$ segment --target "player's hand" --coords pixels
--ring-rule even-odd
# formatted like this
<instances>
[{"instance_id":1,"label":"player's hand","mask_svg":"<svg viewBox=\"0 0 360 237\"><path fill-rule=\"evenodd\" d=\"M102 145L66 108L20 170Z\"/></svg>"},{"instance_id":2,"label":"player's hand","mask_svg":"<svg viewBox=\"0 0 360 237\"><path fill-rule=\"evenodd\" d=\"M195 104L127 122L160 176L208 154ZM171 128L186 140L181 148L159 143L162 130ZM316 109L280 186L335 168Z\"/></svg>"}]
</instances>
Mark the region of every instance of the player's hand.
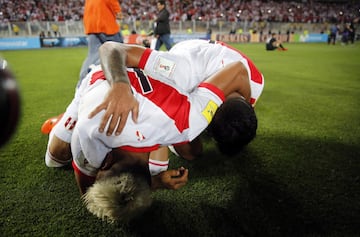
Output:
<instances>
[{"instance_id":1,"label":"player's hand","mask_svg":"<svg viewBox=\"0 0 360 237\"><path fill-rule=\"evenodd\" d=\"M138 102L131 92L130 86L125 83L114 83L111 87L107 95L102 103L98 106L89 114L89 118L93 117L101 111L106 110L99 127L99 132L103 132L109 120L110 123L106 133L109 137L115 130L115 135L119 135L123 129L130 111L132 112L132 118L134 122L138 122L137 121L139 106Z\"/></svg>"},{"instance_id":2,"label":"player's hand","mask_svg":"<svg viewBox=\"0 0 360 237\"><path fill-rule=\"evenodd\" d=\"M162 172L154 177L153 178L153 182L152 187L153 189L160 188L164 188L176 190L186 185L186 184L188 180L188 170L183 167L182 167L175 170L169 170Z\"/></svg>"}]
</instances>

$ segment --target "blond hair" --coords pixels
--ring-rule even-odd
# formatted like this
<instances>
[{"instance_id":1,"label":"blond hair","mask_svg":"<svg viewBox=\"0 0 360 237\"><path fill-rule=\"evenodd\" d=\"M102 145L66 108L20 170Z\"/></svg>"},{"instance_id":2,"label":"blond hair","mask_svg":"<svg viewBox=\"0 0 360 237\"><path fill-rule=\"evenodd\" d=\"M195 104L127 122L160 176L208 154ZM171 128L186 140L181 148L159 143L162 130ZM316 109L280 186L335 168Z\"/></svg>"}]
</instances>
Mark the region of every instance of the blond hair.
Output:
<instances>
[{"instance_id":1,"label":"blond hair","mask_svg":"<svg viewBox=\"0 0 360 237\"><path fill-rule=\"evenodd\" d=\"M97 217L112 223L116 221L127 222L144 212L151 204L152 201L150 193L150 187L145 178L143 177L134 176L134 174L126 172L119 175L101 179L96 181L87 191L82 198L88 210Z\"/></svg>"}]
</instances>

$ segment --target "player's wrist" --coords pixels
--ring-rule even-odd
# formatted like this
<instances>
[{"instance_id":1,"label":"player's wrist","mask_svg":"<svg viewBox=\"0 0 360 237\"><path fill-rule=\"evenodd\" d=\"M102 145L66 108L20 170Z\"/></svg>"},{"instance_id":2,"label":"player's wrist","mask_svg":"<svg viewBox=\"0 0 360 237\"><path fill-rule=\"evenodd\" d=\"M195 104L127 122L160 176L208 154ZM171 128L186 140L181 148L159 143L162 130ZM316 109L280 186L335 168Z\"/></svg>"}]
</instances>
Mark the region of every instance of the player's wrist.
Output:
<instances>
[{"instance_id":1,"label":"player's wrist","mask_svg":"<svg viewBox=\"0 0 360 237\"><path fill-rule=\"evenodd\" d=\"M130 88L131 88L129 83L125 81L119 81L117 82L113 82L112 84L112 88L114 88L114 89L123 91L124 90L130 90Z\"/></svg>"},{"instance_id":2,"label":"player's wrist","mask_svg":"<svg viewBox=\"0 0 360 237\"><path fill-rule=\"evenodd\" d=\"M129 85L130 83L128 77L125 75L122 75L114 77L112 78L114 79L110 80L113 84L116 83L124 83Z\"/></svg>"}]
</instances>

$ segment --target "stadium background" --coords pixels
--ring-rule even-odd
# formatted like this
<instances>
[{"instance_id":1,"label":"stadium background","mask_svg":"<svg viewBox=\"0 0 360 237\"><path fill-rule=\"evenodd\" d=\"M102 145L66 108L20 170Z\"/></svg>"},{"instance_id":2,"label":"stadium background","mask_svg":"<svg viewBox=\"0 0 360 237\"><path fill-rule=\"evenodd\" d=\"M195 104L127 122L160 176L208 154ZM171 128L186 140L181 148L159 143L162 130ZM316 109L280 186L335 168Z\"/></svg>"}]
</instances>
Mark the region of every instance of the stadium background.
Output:
<instances>
[{"instance_id":1,"label":"stadium background","mask_svg":"<svg viewBox=\"0 0 360 237\"><path fill-rule=\"evenodd\" d=\"M56 170L45 167L43 157L48 137L40 133L41 124L46 119L62 112L73 96L80 66L87 53L87 47L55 47L38 50L2 50L0 54L7 59L18 80L22 99L22 115L17 131L6 145L0 149L0 236L190 236L260 236L355 237L360 236L360 180L359 176L360 164L360 120L359 103L360 43L344 46L339 43L332 47L324 43L286 43L289 50L285 52L265 52L263 43L246 44L242 43L232 44L250 57L264 74L266 82L265 90L256 108L259 120L259 127L256 139L238 156L231 158L221 156L205 135L205 157L193 162L187 162L172 156L169 165L173 167L184 166L190 169L190 179L187 186L176 192L166 190L154 193L154 205L144 216L127 226L119 224L109 225L90 215L81 203L71 168ZM175 21L173 33L188 36L187 25L177 31L180 23ZM194 21L204 27L196 27L192 34L205 34L206 23ZM227 36L233 22L224 21L221 32ZM16 39L33 37L38 42L38 34L29 35L18 32L18 36L10 36ZM314 27L309 33L320 33L318 24L302 23ZM83 36L80 28L78 34L61 32L63 37ZM358 1L342 1L341 6L356 6ZM47 29L53 21L39 21ZM271 22L272 25L287 26L286 22ZM7 30L3 34L1 39L9 38L11 33ZM194 20L181 23L193 26ZM20 21L28 31L28 22ZM220 31L220 24L213 32ZM46 1L52 3L66 1ZM6 1L0 1L2 7ZM146 27L150 22L144 21ZM20 3L26 1L10 1Z\"/></svg>"},{"instance_id":2,"label":"stadium background","mask_svg":"<svg viewBox=\"0 0 360 237\"><path fill-rule=\"evenodd\" d=\"M329 29L332 23L336 23L339 27L338 40L341 40L341 31L346 24L359 17L360 1L323 1L307 0L299 1L205 1L167 1L170 14L172 37L175 43L181 40L195 38L210 38L234 43L255 42L264 42L271 32L279 33L279 38L286 42L326 42ZM65 47L87 45L82 23L82 16L84 0L77 1L73 0L44 0L34 1L30 0L22 1L1 1L0 14L0 50L19 49L60 46ZM147 38L147 33L151 32L153 20L157 13L155 1L149 1L121 0L124 17L119 23L126 42L141 44L143 39ZM40 34L45 35L41 42L39 38ZM233 34L228 33L233 30Z\"/></svg>"}]
</instances>

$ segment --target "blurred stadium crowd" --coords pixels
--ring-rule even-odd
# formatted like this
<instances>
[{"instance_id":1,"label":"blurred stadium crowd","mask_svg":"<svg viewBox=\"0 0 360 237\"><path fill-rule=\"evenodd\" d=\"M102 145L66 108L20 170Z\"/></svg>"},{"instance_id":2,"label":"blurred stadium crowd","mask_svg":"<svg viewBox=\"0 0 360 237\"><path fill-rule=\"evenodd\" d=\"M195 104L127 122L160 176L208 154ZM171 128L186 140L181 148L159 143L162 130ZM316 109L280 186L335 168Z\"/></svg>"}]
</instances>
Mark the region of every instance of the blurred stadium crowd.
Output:
<instances>
[{"instance_id":1,"label":"blurred stadium crowd","mask_svg":"<svg viewBox=\"0 0 360 237\"><path fill-rule=\"evenodd\" d=\"M172 21L185 21L189 20L206 21L214 21L223 20L232 22L241 21L247 21L291 22L314 23L333 22L342 23L349 22L360 14L360 1L325 1L305 0L291 1L241 0L226 0L222 1L216 0L197 0L193 1L185 0L168 0L167 3ZM0 23L28 21L82 21L84 4L85 0L0 0ZM147 1L133 0L120 0L124 16L123 22L130 22L136 20L152 20L157 16L156 0Z\"/></svg>"}]
</instances>

